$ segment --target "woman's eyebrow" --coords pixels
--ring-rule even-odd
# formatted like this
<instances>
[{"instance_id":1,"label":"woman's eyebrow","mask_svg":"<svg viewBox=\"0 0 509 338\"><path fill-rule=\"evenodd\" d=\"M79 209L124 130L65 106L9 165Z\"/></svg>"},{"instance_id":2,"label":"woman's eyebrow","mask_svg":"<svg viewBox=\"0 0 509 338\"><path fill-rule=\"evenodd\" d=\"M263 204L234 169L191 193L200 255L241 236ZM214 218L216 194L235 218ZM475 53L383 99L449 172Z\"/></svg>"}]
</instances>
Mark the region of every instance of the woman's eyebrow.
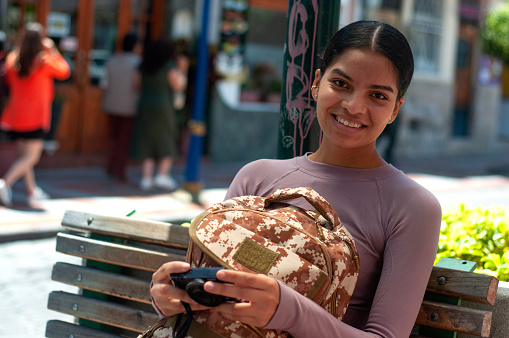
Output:
<instances>
[{"instance_id":1,"label":"woman's eyebrow","mask_svg":"<svg viewBox=\"0 0 509 338\"><path fill-rule=\"evenodd\" d=\"M334 68L331 72L344 77L348 80L350 81L354 80L352 78L340 69L338 68Z\"/></svg>"},{"instance_id":2,"label":"woman's eyebrow","mask_svg":"<svg viewBox=\"0 0 509 338\"><path fill-rule=\"evenodd\" d=\"M392 93L394 93L395 92L393 88L389 86L379 85L371 85L370 87L374 89L376 89L388 91Z\"/></svg>"},{"instance_id":3,"label":"woman's eyebrow","mask_svg":"<svg viewBox=\"0 0 509 338\"><path fill-rule=\"evenodd\" d=\"M377 85L374 84L369 87L373 89L384 90L393 93L395 93L394 89L391 87L390 86L378 85ZM350 81L353 81L353 79L339 68L335 68L330 71L345 78Z\"/></svg>"}]
</instances>

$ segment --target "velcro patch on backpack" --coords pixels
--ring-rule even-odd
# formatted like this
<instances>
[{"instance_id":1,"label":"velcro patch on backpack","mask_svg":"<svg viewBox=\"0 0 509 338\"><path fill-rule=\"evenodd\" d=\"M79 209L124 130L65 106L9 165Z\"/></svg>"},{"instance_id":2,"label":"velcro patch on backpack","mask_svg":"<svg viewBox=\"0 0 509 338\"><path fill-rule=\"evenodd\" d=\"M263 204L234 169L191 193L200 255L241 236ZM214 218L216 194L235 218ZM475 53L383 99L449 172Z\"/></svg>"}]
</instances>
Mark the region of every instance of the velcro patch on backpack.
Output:
<instances>
[{"instance_id":1,"label":"velcro patch on backpack","mask_svg":"<svg viewBox=\"0 0 509 338\"><path fill-rule=\"evenodd\" d=\"M277 259L279 255L278 253L269 249L253 240L249 238L245 238L233 256L233 259L239 263L245 266L249 269L262 274L267 274L274 264Z\"/></svg>"}]
</instances>

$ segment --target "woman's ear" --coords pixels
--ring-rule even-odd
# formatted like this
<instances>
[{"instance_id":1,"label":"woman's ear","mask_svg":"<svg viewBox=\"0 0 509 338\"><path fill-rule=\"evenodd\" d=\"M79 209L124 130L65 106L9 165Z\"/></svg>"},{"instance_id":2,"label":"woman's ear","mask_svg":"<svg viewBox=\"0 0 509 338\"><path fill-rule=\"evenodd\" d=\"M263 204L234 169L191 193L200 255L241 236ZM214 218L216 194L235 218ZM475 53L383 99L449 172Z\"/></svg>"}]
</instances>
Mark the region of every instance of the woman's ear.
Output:
<instances>
[{"instance_id":1,"label":"woman's ear","mask_svg":"<svg viewBox=\"0 0 509 338\"><path fill-rule=\"evenodd\" d=\"M318 68L315 72L315 77L312 84L311 88L311 95L312 95L314 100L316 101L318 97L318 87L321 77L321 73L319 69Z\"/></svg>"},{"instance_id":2,"label":"woman's ear","mask_svg":"<svg viewBox=\"0 0 509 338\"><path fill-rule=\"evenodd\" d=\"M392 123L394 121L398 114L401 107L405 100L405 98L403 97L401 97L398 102L397 102L393 111L390 118L388 123Z\"/></svg>"},{"instance_id":3,"label":"woman's ear","mask_svg":"<svg viewBox=\"0 0 509 338\"><path fill-rule=\"evenodd\" d=\"M321 77L321 73L320 69L317 69L315 72L315 77L313 81L313 85L318 85L318 84L320 81Z\"/></svg>"}]
</instances>

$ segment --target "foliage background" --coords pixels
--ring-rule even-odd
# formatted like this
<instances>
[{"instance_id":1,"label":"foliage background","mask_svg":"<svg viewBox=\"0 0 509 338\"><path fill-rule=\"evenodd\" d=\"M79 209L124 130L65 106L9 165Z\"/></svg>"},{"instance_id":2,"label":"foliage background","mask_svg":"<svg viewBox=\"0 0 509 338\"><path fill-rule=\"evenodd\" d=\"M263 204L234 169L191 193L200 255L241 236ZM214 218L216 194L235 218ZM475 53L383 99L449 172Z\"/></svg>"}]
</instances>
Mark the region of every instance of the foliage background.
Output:
<instances>
[{"instance_id":1,"label":"foliage background","mask_svg":"<svg viewBox=\"0 0 509 338\"><path fill-rule=\"evenodd\" d=\"M504 63L509 64L509 1L507 1L498 5L491 11L487 15L484 26L481 32L481 37L483 52L494 57L500 58Z\"/></svg>"},{"instance_id":2,"label":"foliage background","mask_svg":"<svg viewBox=\"0 0 509 338\"><path fill-rule=\"evenodd\" d=\"M476 272L492 275L503 281L509 281L509 208L498 207L484 208L468 208L462 204L458 207L444 210L439 245L435 264L441 257L446 257L474 261L478 263L478 267Z\"/></svg>"}]
</instances>

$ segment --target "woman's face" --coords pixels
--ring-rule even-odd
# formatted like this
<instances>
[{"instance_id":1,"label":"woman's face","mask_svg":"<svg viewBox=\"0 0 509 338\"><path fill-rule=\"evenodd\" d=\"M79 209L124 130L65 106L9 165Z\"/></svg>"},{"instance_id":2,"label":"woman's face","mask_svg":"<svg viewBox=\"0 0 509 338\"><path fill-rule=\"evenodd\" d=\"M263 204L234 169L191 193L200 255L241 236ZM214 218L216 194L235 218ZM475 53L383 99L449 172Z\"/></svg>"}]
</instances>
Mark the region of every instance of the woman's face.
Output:
<instances>
[{"instance_id":1,"label":"woman's face","mask_svg":"<svg viewBox=\"0 0 509 338\"><path fill-rule=\"evenodd\" d=\"M362 149L374 150L376 140L390 120L393 121L396 116L404 98L397 100L398 90L396 69L390 60L380 53L366 49L354 48L345 51L334 59L321 77L318 69L313 84L317 86L312 92L313 96L317 95L317 117L323 133L322 145L329 147L356 150Z\"/></svg>"}]
</instances>

